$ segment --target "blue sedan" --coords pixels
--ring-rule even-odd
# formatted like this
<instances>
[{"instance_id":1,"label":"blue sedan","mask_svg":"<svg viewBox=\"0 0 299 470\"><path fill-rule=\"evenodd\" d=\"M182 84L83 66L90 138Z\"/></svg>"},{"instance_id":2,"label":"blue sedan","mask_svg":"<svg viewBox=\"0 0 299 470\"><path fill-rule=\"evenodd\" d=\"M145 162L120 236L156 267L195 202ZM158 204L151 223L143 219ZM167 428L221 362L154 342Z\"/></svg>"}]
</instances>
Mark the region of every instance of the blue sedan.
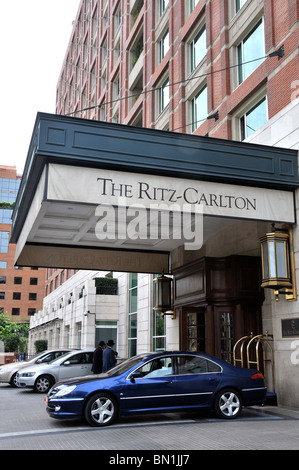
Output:
<instances>
[{"instance_id":1,"label":"blue sedan","mask_svg":"<svg viewBox=\"0 0 299 470\"><path fill-rule=\"evenodd\" d=\"M230 419L238 417L242 411L242 407L261 404L265 401L266 389L263 376L260 372L251 369L239 368L210 356L194 352L163 352L161 353L148 353L133 357L123 362L104 374L88 376L81 378L71 379L55 384L49 392L46 400L48 413L51 417L60 419L77 418L85 418L88 423L93 426L103 426L111 424L118 416L140 413L191 411L202 409L214 410L219 417Z\"/></svg>"}]
</instances>

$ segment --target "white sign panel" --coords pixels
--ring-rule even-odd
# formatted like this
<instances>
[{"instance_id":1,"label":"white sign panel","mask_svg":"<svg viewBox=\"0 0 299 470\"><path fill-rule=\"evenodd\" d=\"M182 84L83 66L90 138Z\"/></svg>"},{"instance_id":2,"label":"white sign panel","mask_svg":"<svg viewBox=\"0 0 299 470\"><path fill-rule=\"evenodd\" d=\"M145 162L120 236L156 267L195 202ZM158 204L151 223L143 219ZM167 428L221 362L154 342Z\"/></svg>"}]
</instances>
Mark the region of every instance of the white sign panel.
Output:
<instances>
[{"instance_id":1,"label":"white sign panel","mask_svg":"<svg viewBox=\"0 0 299 470\"><path fill-rule=\"evenodd\" d=\"M153 175L89 168L53 164L49 164L47 199L119 207L144 207L145 209L196 212L205 215L286 223L295 223L294 201L292 192L262 188L176 178Z\"/></svg>"}]
</instances>

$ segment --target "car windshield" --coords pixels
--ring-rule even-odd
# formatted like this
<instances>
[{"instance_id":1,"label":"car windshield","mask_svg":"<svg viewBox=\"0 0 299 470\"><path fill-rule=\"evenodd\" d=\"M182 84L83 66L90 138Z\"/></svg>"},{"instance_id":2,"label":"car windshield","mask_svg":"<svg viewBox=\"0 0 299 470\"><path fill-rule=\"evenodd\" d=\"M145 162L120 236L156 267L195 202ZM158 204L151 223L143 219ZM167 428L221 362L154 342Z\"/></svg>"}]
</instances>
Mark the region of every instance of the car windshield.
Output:
<instances>
[{"instance_id":1,"label":"car windshield","mask_svg":"<svg viewBox=\"0 0 299 470\"><path fill-rule=\"evenodd\" d=\"M105 373L108 375L111 376L117 376L122 374L126 372L131 368L135 366L145 359L149 356L149 354L145 354L143 355L135 356L124 361L119 364Z\"/></svg>"},{"instance_id":2,"label":"car windshield","mask_svg":"<svg viewBox=\"0 0 299 470\"><path fill-rule=\"evenodd\" d=\"M48 362L48 364L52 364L59 363L68 355L70 355L70 352L68 352L64 353L63 355L61 355L57 358L53 359L53 360Z\"/></svg>"}]
</instances>

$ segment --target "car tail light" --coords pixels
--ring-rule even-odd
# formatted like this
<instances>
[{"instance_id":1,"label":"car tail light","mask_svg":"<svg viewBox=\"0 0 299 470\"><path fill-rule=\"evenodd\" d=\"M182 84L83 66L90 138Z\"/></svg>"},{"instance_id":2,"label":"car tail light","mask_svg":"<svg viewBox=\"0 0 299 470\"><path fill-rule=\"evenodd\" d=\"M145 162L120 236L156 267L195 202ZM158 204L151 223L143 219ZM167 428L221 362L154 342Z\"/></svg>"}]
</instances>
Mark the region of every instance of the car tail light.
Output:
<instances>
[{"instance_id":1,"label":"car tail light","mask_svg":"<svg viewBox=\"0 0 299 470\"><path fill-rule=\"evenodd\" d=\"M254 374L251 376L251 379L264 379L264 377L262 373L260 372L258 372Z\"/></svg>"}]
</instances>

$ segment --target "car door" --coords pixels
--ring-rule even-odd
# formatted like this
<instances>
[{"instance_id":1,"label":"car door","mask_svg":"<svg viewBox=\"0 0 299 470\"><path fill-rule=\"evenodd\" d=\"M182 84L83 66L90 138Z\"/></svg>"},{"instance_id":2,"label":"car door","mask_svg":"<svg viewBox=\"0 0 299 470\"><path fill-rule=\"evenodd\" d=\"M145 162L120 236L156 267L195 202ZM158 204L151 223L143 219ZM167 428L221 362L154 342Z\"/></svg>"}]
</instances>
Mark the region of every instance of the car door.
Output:
<instances>
[{"instance_id":1,"label":"car door","mask_svg":"<svg viewBox=\"0 0 299 470\"><path fill-rule=\"evenodd\" d=\"M91 372L93 352L80 352L68 358L60 364L58 371L59 376L59 380L62 380L87 375Z\"/></svg>"},{"instance_id":2,"label":"car door","mask_svg":"<svg viewBox=\"0 0 299 470\"><path fill-rule=\"evenodd\" d=\"M220 366L214 362L204 357L190 354L178 355L176 359L177 374L176 377L176 401L178 406L185 406L189 407L196 406L203 406L211 400L216 390L222 375L222 370Z\"/></svg>"},{"instance_id":3,"label":"car door","mask_svg":"<svg viewBox=\"0 0 299 470\"><path fill-rule=\"evenodd\" d=\"M173 372L172 356L167 356L149 361L135 371L127 377L125 385L120 396L121 407L123 411L127 412L134 411L140 411L160 409L166 409L172 406L175 400L174 390L175 376Z\"/></svg>"}]
</instances>

